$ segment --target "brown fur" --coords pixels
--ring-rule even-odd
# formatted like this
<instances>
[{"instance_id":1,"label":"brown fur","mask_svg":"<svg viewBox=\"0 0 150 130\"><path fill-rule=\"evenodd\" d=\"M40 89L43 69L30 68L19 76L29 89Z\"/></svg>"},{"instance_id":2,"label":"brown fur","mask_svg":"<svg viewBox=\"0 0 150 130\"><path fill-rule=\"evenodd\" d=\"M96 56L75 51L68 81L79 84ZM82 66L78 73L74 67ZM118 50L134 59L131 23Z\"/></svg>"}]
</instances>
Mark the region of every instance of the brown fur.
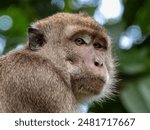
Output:
<instances>
[{"instance_id":1,"label":"brown fur","mask_svg":"<svg viewBox=\"0 0 150 130\"><path fill-rule=\"evenodd\" d=\"M108 96L111 92L112 85L114 84L114 79L115 71L114 62L111 53L111 44L108 36L102 27L91 18L88 16L76 14L63 13L59 13L52 16L38 21L32 25L29 34L29 41L23 49L17 50L12 51L5 55L0 57L0 112L79 112L80 104L86 101L89 102L89 101L101 98ZM75 46L70 39L72 39L76 33L81 31L84 35L84 33L88 33L94 38L98 37L106 40L108 46L106 51L99 51L94 52L94 56L98 57L98 59L104 66L108 73L110 80L103 84L101 79L104 75L104 80L107 74L103 74L104 67L99 68L95 68L94 72L89 69L85 64L86 57L85 59L81 56L84 51L79 52L80 48ZM97 75L102 72L98 72L99 70L103 72L102 75ZM36 29L38 30L36 33Z\"/></svg>"}]
</instances>

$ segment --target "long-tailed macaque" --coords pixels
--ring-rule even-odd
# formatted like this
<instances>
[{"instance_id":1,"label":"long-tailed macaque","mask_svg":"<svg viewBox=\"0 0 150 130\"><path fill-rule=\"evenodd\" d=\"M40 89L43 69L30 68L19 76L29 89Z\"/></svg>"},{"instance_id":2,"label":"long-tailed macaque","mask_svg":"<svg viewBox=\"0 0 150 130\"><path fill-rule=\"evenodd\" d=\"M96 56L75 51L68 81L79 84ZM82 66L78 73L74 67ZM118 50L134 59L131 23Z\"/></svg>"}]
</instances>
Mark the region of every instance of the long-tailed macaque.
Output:
<instances>
[{"instance_id":1,"label":"long-tailed macaque","mask_svg":"<svg viewBox=\"0 0 150 130\"><path fill-rule=\"evenodd\" d=\"M14 50L0 57L0 112L81 112L81 104L85 103L89 103L93 101L100 100L111 95L115 81L115 65L111 50L111 41L108 35L102 26L101 26L92 18L83 14L58 13L54 15L38 21L34 23L29 27L28 34L28 41L24 48L18 50Z\"/></svg>"}]
</instances>

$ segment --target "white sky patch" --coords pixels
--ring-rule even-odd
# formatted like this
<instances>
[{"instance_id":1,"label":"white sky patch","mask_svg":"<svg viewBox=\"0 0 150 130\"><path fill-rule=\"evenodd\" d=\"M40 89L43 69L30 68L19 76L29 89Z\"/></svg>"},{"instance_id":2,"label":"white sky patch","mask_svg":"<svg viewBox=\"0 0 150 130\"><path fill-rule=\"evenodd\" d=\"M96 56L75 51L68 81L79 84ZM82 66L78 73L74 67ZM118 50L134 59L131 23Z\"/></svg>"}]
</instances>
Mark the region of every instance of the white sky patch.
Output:
<instances>
[{"instance_id":1,"label":"white sky patch","mask_svg":"<svg viewBox=\"0 0 150 130\"><path fill-rule=\"evenodd\" d=\"M106 20L104 16L100 14L99 10L97 9L96 8L93 18L94 16L94 18L99 24L104 25L106 22Z\"/></svg>"},{"instance_id":2,"label":"white sky patch","mask_svg":"<svg viewBox=\"0 0 150 130\"><path fill-rule=\"evenodd\" d=\"M5 48L6 44L6 38L4 36L0 35L0 54L2 54Z\"/></svg>"},{"instance_id":3,"label":"white sky patch","mask_svg":"<svg viewBox=\"0 0 150 130\"><path fill-rule=\"evenodd\" d=\"M121 2L121 0L102 0L101 3L100 8L99 9L102 14L106 19L117 18L121 16L123 12L123 6Z\"/></svg>"},{"instance_id":4,"label":"white sky patch","mask_svg":"<svg viewBox=\"0 0 150 130\"><path fill-rule=\"evenodd\" d=\"M104 24L109 20L113 20L111 19L115 20L112 22L116 23L121 20L122 15L124 10L124 7L122 3L122 0L101 0L99 3L99 5L95 12L94 17L96 20L97 21L101 24L103 25Z\"/></svg>"},{"instance_id":5,"label":"white sky patch","mask_svg":"<svg viewBox=\"0 0 150 130\"><path fill-rule=\"evenodd\" d=\"M16 49L20 49L24 47L24 44L18 44L16 47Z\"/></svg>"}]
</instances>

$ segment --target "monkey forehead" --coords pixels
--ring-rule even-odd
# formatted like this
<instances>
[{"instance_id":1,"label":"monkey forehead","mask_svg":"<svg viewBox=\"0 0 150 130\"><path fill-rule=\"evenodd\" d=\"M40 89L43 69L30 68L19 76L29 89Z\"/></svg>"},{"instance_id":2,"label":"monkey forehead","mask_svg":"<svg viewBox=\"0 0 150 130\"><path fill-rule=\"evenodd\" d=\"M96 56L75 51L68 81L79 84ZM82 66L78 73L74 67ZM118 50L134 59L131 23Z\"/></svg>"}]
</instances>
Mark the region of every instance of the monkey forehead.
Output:
<instances>
[{"instance_id":1,"label":"monkey forehead","mask_svg":"<svg viewBox=\"0 0 150 130\"><path fill-rule=\"evenodd\" d=\"M67 37L72 37L72 35L77 35L79 32L80 35L79 36L83 35L81 36L85 35L86 37L90 37L91 38L90 34L89 36L90 32L92 32L92 29L87 28L82 26L76 25L68 25L64 28L64 32Z\"/></svg>"}]
</instances>

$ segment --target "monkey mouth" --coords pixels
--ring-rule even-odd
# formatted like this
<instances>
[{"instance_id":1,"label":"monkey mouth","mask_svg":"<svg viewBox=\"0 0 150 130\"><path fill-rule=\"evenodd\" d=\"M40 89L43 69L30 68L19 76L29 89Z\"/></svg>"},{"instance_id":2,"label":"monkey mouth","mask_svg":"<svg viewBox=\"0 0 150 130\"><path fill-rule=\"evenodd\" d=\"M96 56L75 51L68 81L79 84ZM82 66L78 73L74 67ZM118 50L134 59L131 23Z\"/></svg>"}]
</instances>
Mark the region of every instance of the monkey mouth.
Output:
<instances>
[{"instance_id":1,"label":"monkey mouth","mask_svg":"<svg viewBox=\"0 0 150 130\"><path fill-rule=\"evenodd\" d=\"M106 82L103 78L92 76L82 76L84 77L74 79L72 82L73 90L74 91L77 93L83 94L86 95L96 95L100 94L100 93L102 90Z\"/></svg>"},{"instance_id":2,"label":"monkey mouth","mask_svg":"<svg viewBox=\"0 0 150 130\"><path fill-rule=\"evenodd\" d=\"M80 76L82 75L74 75L74 79L77 80L85 80L98 81L103 83L104 85L106 82L107 81L103 78L99 76L95 76L91 75L87 76L85 73L84 75Z\"/></svg>"}]
</instances>

